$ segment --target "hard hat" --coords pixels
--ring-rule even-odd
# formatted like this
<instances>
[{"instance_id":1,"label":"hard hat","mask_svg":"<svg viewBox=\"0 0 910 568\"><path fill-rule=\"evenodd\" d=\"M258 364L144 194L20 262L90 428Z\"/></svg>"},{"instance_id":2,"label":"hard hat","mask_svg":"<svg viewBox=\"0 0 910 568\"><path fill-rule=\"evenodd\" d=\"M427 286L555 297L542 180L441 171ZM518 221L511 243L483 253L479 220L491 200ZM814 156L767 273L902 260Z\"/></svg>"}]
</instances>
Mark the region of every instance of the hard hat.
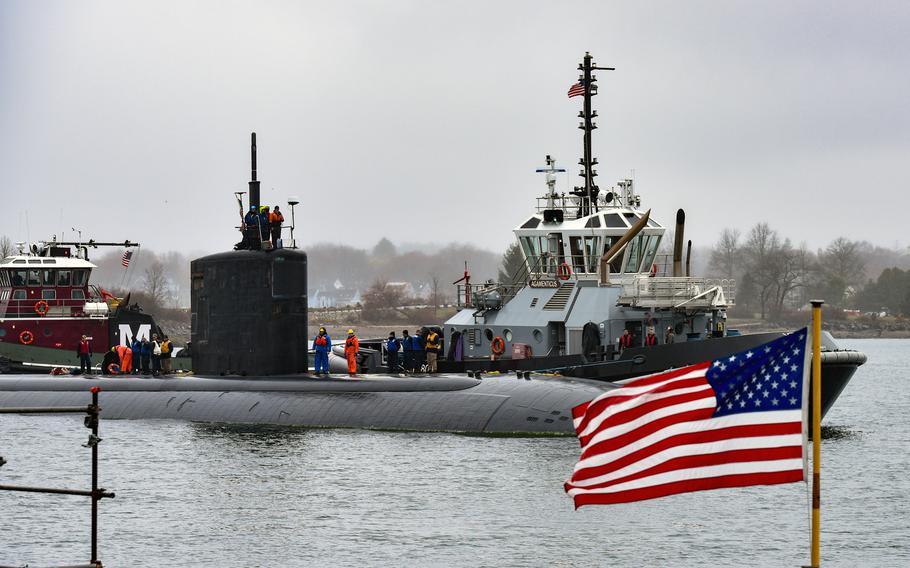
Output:
<instances>
[{"instance_id":1,"label":"hard hat","mask_svg":"<svg viewBox=\"0 0 910 568\"><path fill-rule=\"evenodd\" d=\"M321 327L320 326L319 331L322 332L326 331L326 328L325 327Z\"/></svg>"},{"instance_id":2,"label":"hard hat","mask_svg":"<svg viewBox=\"0 0 910 568\"><path fill-rule=\"evenodd\" d=\"M350 334L348 335L354 334L354 330L352 329L348 329L347 333Z\"/></svg>"}]
</instances>

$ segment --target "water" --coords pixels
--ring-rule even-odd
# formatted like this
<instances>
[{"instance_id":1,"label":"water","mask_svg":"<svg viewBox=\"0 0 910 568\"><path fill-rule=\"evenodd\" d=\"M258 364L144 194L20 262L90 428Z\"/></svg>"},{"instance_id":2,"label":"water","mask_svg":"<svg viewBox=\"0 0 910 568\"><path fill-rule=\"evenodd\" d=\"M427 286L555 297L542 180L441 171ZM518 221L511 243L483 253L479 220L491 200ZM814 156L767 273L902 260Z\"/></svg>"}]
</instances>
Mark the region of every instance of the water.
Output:
<instances>
[{"instance_id":1,"label":"water","mask_svg":"<svg viewBox=\"0 0 910 568\"><path fill-rule=\"evenodd\" d=\"M117 497L101 502L101 559L106 566L239 567L264 566L493 566L797 566L808 563L809 523L808 487L801 484L701 492L627 505L574 509L561 487L579 454L575 439L489 438L452 435L209 425L162 421L102 421L102 481ZM907 451L910 429L905 413L910 406L910 340L855 340L842 343L865 351L870 357L826 418L827 436L823 443L823 564L828 567L910 566L910 533L905 508L910 488ZM0 492L0 564L36 566L89 560L88 499ZM87 487L89 483L88 450L80 447L87 435L79 417L0 416L0 453L10 462L0 470L0 483Z\"/></svg>"}]
</instances>

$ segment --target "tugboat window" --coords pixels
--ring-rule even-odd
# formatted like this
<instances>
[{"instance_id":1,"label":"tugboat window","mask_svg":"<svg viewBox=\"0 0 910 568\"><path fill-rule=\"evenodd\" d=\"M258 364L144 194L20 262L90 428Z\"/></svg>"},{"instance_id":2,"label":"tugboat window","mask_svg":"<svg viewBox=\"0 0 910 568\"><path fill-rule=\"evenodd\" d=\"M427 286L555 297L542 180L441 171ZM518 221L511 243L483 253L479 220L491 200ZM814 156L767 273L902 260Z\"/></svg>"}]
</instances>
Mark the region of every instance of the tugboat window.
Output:
<instances>
[{"instance_id":1,"label":"tugboat window","mask_svg":"<svg viewBox=\"0 0 910 568\"><path fill-rule=\"evenodd\" d=\"M597 271L599 259L601 255L600 246L600 237L585 237L585 255L587 259L587 272L592 273L596 273Z\"/></svg>"},{"instance_id":2,"label":"tugboat window","mask_svg":"<svg viewBox=\"0 0 910 568\"><path fill-rule=\"evenodd\" d=\"M87 283L88 279L88 270L82 269L78 269L73 271L73 286L83 286Z\"/></svg>"},{"instance_id":3,"label":"tugboat window","mask_svg":"<svg viewBox=\"0 0 910 568\"><path fill-rule=\"evenodd\" d=\"M5 337L6 335L6 331L4 328L0 328L0 338Z\"/></svg>"},{"instance_id":4,"label":"tugboat window","mask_svg":"<svg viewBox=\"0 0 910 568\"><path fill-rule=\"evenodd\" d=\"M628 258L625 270L626 273L634 273L638 272L641 261L641 235L632 240L629 246Z\"/></svg>"},{"instance_id":5,"label":"tugboat window","mask_svg":"<svg viewBox=\"0 0 910 568\"><path fill-rule=\"evenodd\" d=\"M585 270L585 266L584 253L582 247L582 237L572 236L570 239L570 251L572 262L573 271L577 273L584 272Z\"/></svg>"},{"instance_id":6,"label":"tugboat window","mask_svg":"<svg viewBox=\"0 0 910 568\"><path fill-rule=\"evenodd\" d=\"M71 292L71 299L76 300L84 300L85 298L84 291L80 289L73 289Z\"/></svg>"},{"instance_id":7,"label":"tugboat window","mask_svg":"<svg viewBox=\"0 0 910 568\"><path fill-rule=\"evenodd\" d=\"M55 300L56 298L56 291L54 290L42 290L41 294L42 296L42 300Z\"/></svg>"},{"instance_id":8,"label":"tugboat window","mask_svg":"<svg viewBox=\"0 0 910 568\"><path fill-rule=\"evenodd\" d=\"M57 281L58 286L72 286L71 270L59 270L58 273L58 283Z\"/></svg>"},{"instance_id":9,"label":"tugboat window","mask_svg":"<svg viewBox=\"0 0 910 568\"><path fill-rule=\"evenodd\" d=\"M652 235L646 247L645 258L643 265L644 270L650 270L657 252L661 238L661 235Z\"/></svg>"},{"instance_id":10,"label":"tugboat window","mask_svg":"<svg viewBox=\"0 0 910 568\"><path fill-rule=\"evenodd\" d=\"M17 270L13 272L13 286L25 286L27 272L26 270Z\"/></svg>"},{"instance_id":11,"label":"tugboat window","mask_svg":"<svg viewBox=\"0 0 910 568\"><path fill-rule=\"evenodd\" d=\"M486 338L488 341L492 341L493 337L493 332L491 329L487 328L484 334Z\"/></svg>"},{"instance_id":12,"label":"tugboat window","mask_svg":"<svg viewBox=\"0 0 910 568\"><path fill-rule=\"evenodd\" d=\"M41 277L40 272L42 271L36 270L28 270L28 286L41 286Z\"/></svg>"},{"instance_id":13,"label":"tugboat window","mask_svg":"<svg viewBox=\"0 0 910 568\"><path fill-rule=\"evenodd\" d=\"M543 333L538 329L534 329L532 333L533 336L536 341L536 342L541 343L543 340Z\"/></svg>"},{"instance_id":14,"label":"tugboat window","mask_svg":"<svg viewBox=\"0 0 910 568\"><path fill-rule=\"evenodd\" d=\"M507 329L505 329L503 334L506 342L511 342L513 337L511 330Z\"/></svg>"},{"instance_id":15,"label":"tugboat window","mask_svg":"<svg viewBox=\"0 0 910 568\"><path fill-rule=\"evenodd\" d=\"M56 286L56 274L54 270L42 270L42 286Z\"/></svg>"},{"instance_id":16,"label":"tugboat window","mask_svg":"<svg viewBox=\"0 0 910 568\"><path fill-rule=\"evenodd\" d=\"M13 293L12 299L15 300L25 300L26 298L26 292L27 291L19 289L21 290L15 290Z\"/></svg>"},{"instance_id":17,"label":"tugboat window","mask_svg":"<svg viewBox=\"0 0 910 568\"><path fill-rule=\"evenodd\" d=\"M627 226L619 214L613 213L604 215L605 224L607 228L626 228Z\"/></svg>"}]
</instances>

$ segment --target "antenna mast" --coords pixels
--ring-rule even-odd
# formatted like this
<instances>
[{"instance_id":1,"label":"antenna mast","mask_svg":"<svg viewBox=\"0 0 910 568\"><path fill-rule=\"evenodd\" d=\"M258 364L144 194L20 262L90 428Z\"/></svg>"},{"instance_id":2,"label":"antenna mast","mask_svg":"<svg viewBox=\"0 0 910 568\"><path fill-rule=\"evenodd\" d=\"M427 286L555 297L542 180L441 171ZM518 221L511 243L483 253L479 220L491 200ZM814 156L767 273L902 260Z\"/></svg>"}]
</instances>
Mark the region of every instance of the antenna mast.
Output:
<instances>
[{"instance_id":1,"label":"antenna mast","mask_svg":"<svg viewBox=\"0 0 910 568\"><path fill-rule=\"evenodd\" d=\"M251 180L249 183L249 203L251 207L255 207L255 210L258 214L260 203L260 183L257 179L257 155L256 134L254 131L251 135Z\"/></svg>"},{"instance_id":2,"label":"antenna mast","mask_svg":"<svg viewBox=\"0 0 910 568\"><path fill-rule=\"evenodd\" d=\"M583 62L579 64L578 69L581 73L579 80L584 89L583 100L583 110L579 112L578 117L584 119L578 126L584 131L583 156L579 161L582 169L579 175L584 178L584 187L576 186L572 193L581 198L579 202L578 217L583 217L597 211L596 201L599 193L599 187L593 182L598 173L592 168L599 163L597 159L592 157L592 131L598 127L592 120L597 117L597 112L591 108L592 104L591 97L597 94L596 78L593 73L594 70L616 70L611 67L597 67L590 53L586 52Z\"/></svg>"}]
</instances>

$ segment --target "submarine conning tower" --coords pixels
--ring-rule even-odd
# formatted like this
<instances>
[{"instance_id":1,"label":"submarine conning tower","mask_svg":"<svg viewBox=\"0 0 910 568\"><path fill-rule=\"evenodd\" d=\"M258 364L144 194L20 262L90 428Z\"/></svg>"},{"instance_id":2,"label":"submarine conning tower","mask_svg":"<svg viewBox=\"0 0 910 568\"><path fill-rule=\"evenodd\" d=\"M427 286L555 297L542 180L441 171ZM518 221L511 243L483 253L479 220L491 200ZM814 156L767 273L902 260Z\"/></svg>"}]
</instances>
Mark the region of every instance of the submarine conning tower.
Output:
<instances>
[{"instance_id":1,"label":"submarine conning tower","mask_svg":"<svg viewBox=\"0 0 910 568\"><path fill-rule=\"evenodd\" d=\"M196 375L221 375L230 374L260 376L306 373L308 364L307 297L307 255L303 251L283 248L270 250L235 250L202 257L191 261L191 293L193 370ZM256 176L256 147L255 132L252 136L252 180L250 184L250 203L259 206L258 183Z\"/></svg>"}]
</instances>

